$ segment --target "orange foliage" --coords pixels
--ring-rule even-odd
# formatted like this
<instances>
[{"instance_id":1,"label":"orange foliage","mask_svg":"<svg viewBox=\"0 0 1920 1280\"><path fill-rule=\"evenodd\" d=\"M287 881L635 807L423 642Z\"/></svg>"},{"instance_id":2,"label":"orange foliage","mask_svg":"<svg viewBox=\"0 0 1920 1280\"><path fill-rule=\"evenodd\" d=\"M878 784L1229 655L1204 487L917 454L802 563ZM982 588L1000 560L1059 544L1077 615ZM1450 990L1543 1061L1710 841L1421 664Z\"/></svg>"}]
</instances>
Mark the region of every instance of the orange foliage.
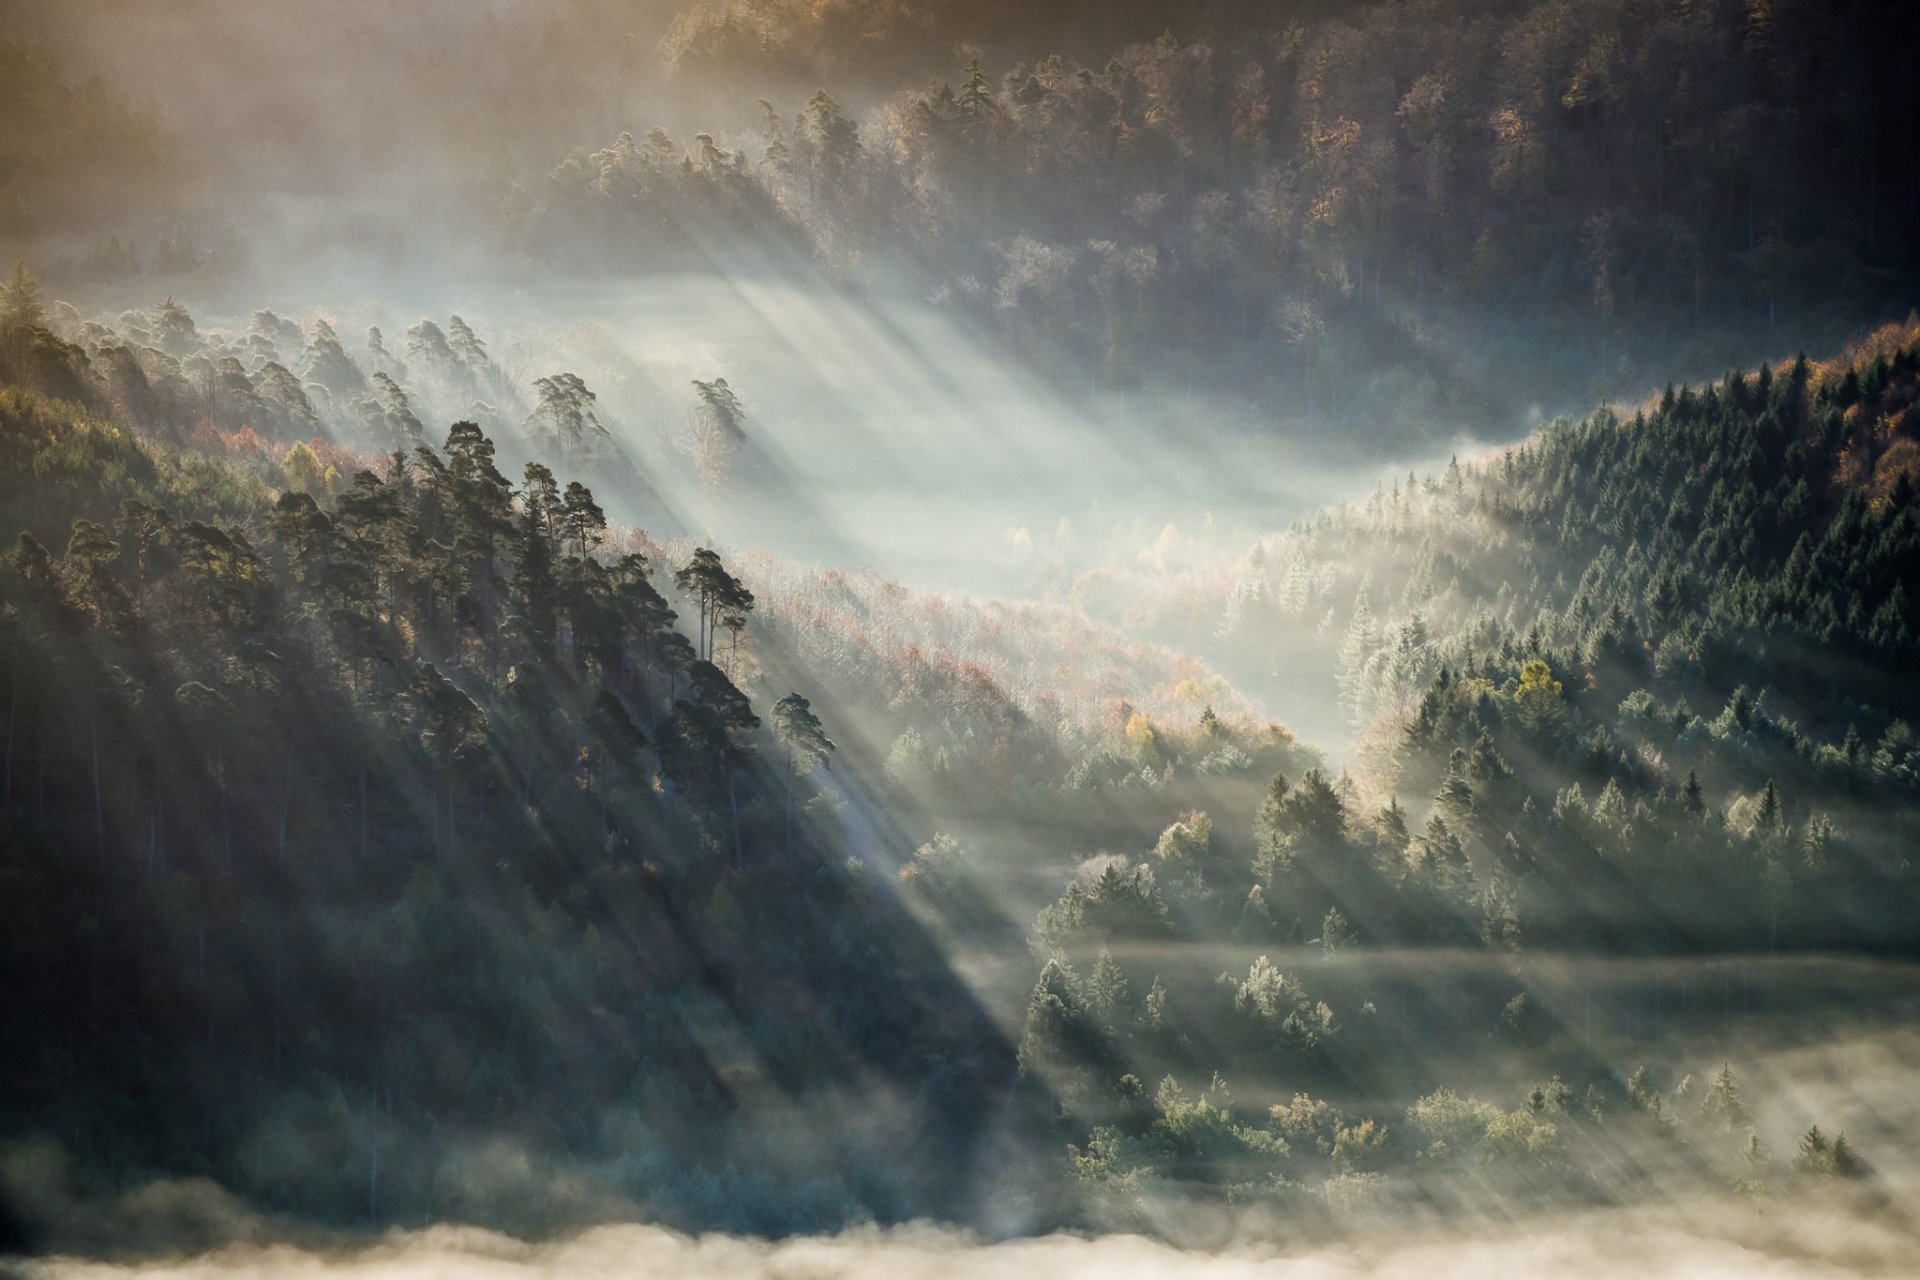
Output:
<instances>
[{"instance_id":1,"label":"orange foliage","mask_svg":"<svg viewBox=\"0 0 1920 1280\"><path fill-rule=\"evenodd\" d=\"M1866 486L1869 498L1876 504L1887 501L1902 477L1920 487L1920 443L1908 435L1894 440L1880 457Z\"/></svg>"},{"instance_id":2,"label":"orange foliage","mask_svg":"<svg viewBox=\"0 0 1920 1280\"><path fill-rule=\"evenodd\" d=\"M383 469L384 459L378 453L353 451L342 448L316 435L306 442L307 449L312 453L322 472L332 469L345 481L361 471L368 470L378 473Z\"/></svg>"},{"instance_id":3,"label":"orange foliage","mask_svg":"<svg viewBox=\"0 0 1920 1280\"><path fill-rule=\"evenodd\" d=\"M202 418L189 435L188 442L190 447L202 452L232 456L265 456L266 451L264 443L250 425L244 425L232 433L223 432L208 419Z\"/></svg>"},{"instance_id":4,"label":"orange foliage","mask_svg":"<svg viewBox=\"0 0 1920 1280\"><path fill-rule=\"evenodd\" d=\"M1813 381L1816 387L1841 381L1849 368L1861 368L1884 356L1890 360L1901 351L1920 344L1920 324L1886 324L1851 343L1836 358L1815 365Z\"/></svg>"},{"instance_id":5,"label":"orange foliage","mask_svg":"<svg viewBox=\"0 0 1920 1280\"><path fill-rule=\"evenodd\" d=\"M1143 713L1158 733L1190 733L1207 698L1223 720L1252 722L1246 703L1217 674L1160 646L1140 644L1072 609L1043 604L986 602L916 591L871 572L816 571L760 553L744 552L726 556L762 602L749 628L769 649L787 652L820 682L820 694L885 716L894 732L911 725L926 733L928 749L983 778L1013 777L1024 766L1046 773L1095 745L1124 743L1128 721ZM677 543L662 549L661 565L679 563L692 549Z\"/></svg>"}]
</instances>

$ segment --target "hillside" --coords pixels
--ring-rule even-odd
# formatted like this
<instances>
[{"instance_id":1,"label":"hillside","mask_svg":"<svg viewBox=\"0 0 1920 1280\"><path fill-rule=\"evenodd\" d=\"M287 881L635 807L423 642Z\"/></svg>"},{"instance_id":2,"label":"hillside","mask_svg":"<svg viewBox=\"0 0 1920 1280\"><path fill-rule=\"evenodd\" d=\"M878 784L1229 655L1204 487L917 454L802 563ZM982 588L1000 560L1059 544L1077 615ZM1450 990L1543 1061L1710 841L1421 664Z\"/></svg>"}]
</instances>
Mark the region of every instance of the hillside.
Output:
<instances>
[{"instance_id":1,"label":"hillside","mask_svg":"<svg viewBox=\"0 0 1920 1280\"><path fill-rule=\"evenodd\" d=\"M1541 1210L1740 1184L1762 1195L1874 1177L1851 1146L1820 1137L1789 1168L1754 1154L1816 1122L1772 1063L1793 1035L1867 1029L1907 972L1807 960L1817 950L1909 957L1915 949L1913 655L1915 333L1884 330L1828 364L1796 362L1547 428L1522 446L1313 519L1260 547L1234 588L1233 636L1336 657L1367 747L1350 775L1257 715L1209 668L1053 605L984 605L612 526L589 487L532 460L510 481L483 427L456 421L438 447L403 399L369 394L364 414L275 423L280 348L326 349L330 330L256 322L257 349L160 312L52 333L29 276L16 272L1 306L0 505L18 533L1 579L7 662L4 991L6 1184L13 1244L96 1250L221 1239L219 1206L335 1230L413 1219L476 1221L536 1234L623 1216L778 1235L872 1219L1142 1227L1197 1239L1237 1221L1334 1223L1408 1201L1477 1212L1488 1189ZM587 447L552 384L513 447ZM191 377L224 387L197 422ZM1682 1077L1723 1061L1711 1088Z\"/></svg>"},{"instance_id":2,"label":"hillside","mask_svg":"<svg viewBox=\"0 0 1920 1280\"><path fill-rule=\"evenodd\" d=\"M1087 392L1165 397L1171 425L1218 421L1328 447L1382 451L1468 434L1512 436L1531 410L1575 408L1665 379L1709 373L1783 341L1835 345L1857 324L1907 303L1914 271L1914 157L1890 143L1915 127L1887 50L1911 43L1910 17L1868 3L1650 4L1629 0L1566 3L1293 5L1276 14L1241 5L1104 7L1096 29L1079 6L1024 10L837 4L699 5L679 19L662 50L682 86L717 105L696 139L640 121L523 183L507 207L510 242L545 267L643 273L688 255L749 275L802 244L840 276L883 293L900 290L993 337L1005 357Z\"/></svg>"},{"instance_id":3,"label":"hillside","mask_svg":"<svg viewBox=\"0 0 1920 1280\"><path fill-rule=\"evenodd\" d=\"M9 386L0 395L0 503L18 534L0 579L7 673L4 994L6 1109L12 1230L109 1247L74 1211L155 1176L208 1178L260 1209L324 1223L457 1216L538 1232L646 1207L650 1217L766 1231L955 1208L1013 1066L1011 1053L913 924L815 822L790 815L813 791L795 762L825 761L833 746L801 700L755 707L682 631L640 557L596 557L606 527L589 490L534 467L512 487L477 427L456 423L444 451L400 452L332 497L285 485L275 466L150 443L114 422ZM881 1151L907 1132L939 1162L896 1167ZM930 1056L948 1063L933 1094L921 1070ZM716 560L707 587L738 592ZM835 1138L793 1146L796 1131Z\"/></svg>"},{"instance_id":4,"label":"hillside","mask_svg":"<svg viewBox=\"0 0 1920 1280\"><path fill-rule=\"evenodd\" d=\"M1067 1103L1056 1129L1116 1222L1133 1223L1215 1195L1292 1203L1303 1179L1326 1196L1455 1202L1442 1170L1463 1157L1503 1196L1559 1202L1632 1195L1631 1183L1695 1161L1741 1183L1740 1124L1726 1122L1731 1073L1701 1094L1682 1045L1773 1033L1816 1037L1866 1014L1878 989L1780 959L1798 951L1913 954L1920 885L1910 853L1920 829L1911 681L1916 616L1907 589L1920 549L1912 460L1920 334L1906 327L1881 331L1829 364L1794 363L1667 393L1628 420L1611 411L1552 425L1522 446L1309 520L1250 556L1231 614L1238 636L1316 658L1367 728L1355 774L1279 773L1257 810L1185 812L1155 842L1086 861L1034 924L1038 967L1019 1055ZM1525 1100L1516 1111L1430 1087L1443 1071L1476 1073ZM1685 1151L1641 1148L1647 1132L1670 1138L1693 1127Z\"/></svg>"},{"instance_id":5,"label":"hillside","mask_svg":"<svg viewBox=\"0 0 1920 1280\"><path fill-rule=\"evenodd\" d=\"M1910 89L1920 10L1859 0L544 0L538 6L447 0L64 0L0 17L0 1273L49 1280L429 1271L448 1275L1183 1274L1905 1277L1920 1249L1920 683L1920 102Z\"/></svg>"}]
</instances>

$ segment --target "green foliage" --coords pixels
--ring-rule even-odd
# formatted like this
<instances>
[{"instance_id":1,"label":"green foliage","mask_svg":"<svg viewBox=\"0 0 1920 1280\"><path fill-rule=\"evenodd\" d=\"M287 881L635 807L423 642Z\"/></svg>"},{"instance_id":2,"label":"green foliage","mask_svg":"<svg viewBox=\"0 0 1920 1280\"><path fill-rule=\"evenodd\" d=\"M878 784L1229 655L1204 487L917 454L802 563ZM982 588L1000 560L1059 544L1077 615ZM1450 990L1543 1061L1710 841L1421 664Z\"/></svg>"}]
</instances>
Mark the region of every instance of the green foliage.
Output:
<instances>
[{"instance_id":1,"label":"green foliage","mask_svg":"<svg viewBox=\"0 0 1920 1280\"><path fill-rule=\"evenodd\" d=\"M695 252L689 228L715 228L721 243L807 244L846 273L880 279L900 268L1061 382L1176 383L1197 366L1207 385L1254 403L1285 403L1309 429L1377 442L1518 418L1534 402L1630 395L1660 368L1725 361L1828 315L1844 326L1909 302L1916 264L1901 197L1886 140L1914 121L1901 89L1911 15L1806 1L1640 8L1599 0L1497 8L1467 2L1267 9L1228 2L1172 12L1164 2L1079 6L960 6L883 12L853 1L697 5L674 20L662 49L675 74L735 86L743 102L774 84L828 84L789 123L766 104L758 156L654 136L563 161L524 220L526 242L668 260ZM856 123L834 99L912 87ZM1443 330L1472 359L1449 359L1424 337Z\"/></svg>"},{"instance_id":2,"label":"green foliage","mask_svg":"<svg viewBox=\"0 0 1920 1280\"><path fill-rule=\"evenodd\" d=\"M1209 857L1213 823L1206 812L1196 811L1166 828L1156 842L1152 852L1170 871L1192 872L1204 865Z\"/></svg>"},{"instance_id":3,"label":"green foliage","mask_svg":"<svg viewBox=\"0 0 1920 1280\"><path fill-rule=\"evenodd\" d=\"M1498 1108L1472 1097L1463 1098L1443 1088L1417 1100L1407 1110L1407 1122L1427 1145L1424 1150L1431 1159L1463 1159L1478 1151L1485 1139L1490 1126L1503 1118Z\"/></svg>"},{"instance_id":4,"label":"green foliage","mask_svg":"<svg viewBox=\"0 0 1920 1280\"><path fill-rule=\"evenodd\" d=\"M1630 929L1657 947L1910 945L1914 882L1903 872L1916 792L1907 782L1914 690L1895 674L1913 658L1914 619L1903 582L1920 552L1920 512L1906 462L1920 352L1912 329L1894 325L1827 366L1802 363L1672 392L1625 420L1610 411L1557 423L1483 467L1462 467L1296 528L1262 562L1331 564L1282 611L1277 582L1242 587L1274 605L1242 622L1283 628L1351 610L1340 654L1344 699L1392 743L1369 759L1371 791L1434 797L1423 834L1401 845L1398 814L1364 837L1400 898L1389 931L1425 940L1478 937L1489 945L1596 943ZM1287 868L1304 841L1283 826L1288 793L1271 796L1258 821L1263 873ZM1410 703L1392 674L1407 646L1393 638L1418 621L1438 665ZM1290 889L1332 888L1344 871L1338 856ZM1354 920L1357 886L1331 897ZM1382 618L1373 600L1404 602Z\"/></svg>"},{"instance_id":5,"label":"green foliage","mask_svg":"<svg viewBox=\"0 0 1920 1280\"><path fill-rule=\"evenodd\" d=\"M139 1168L143 1176L206 1176L273 1209L325 1221L474 1215L530 1228L580 1220L581 1203L530 1172L565 1157L598 1197L631 1196L685 1222L720 1222L726 1198L687 1200L686 1186L771 1149L762 1112L733 1110L700 1042L723 1023L769 1078L819 1097L867 1070L918 1071L937 1052L949 1065L888 1137L960 1165L985 1081L1011 1073L1014 1057L906 920L874 913L814 822L783 819L782 794L810 786L802 772L768 769L750 694L691 650L638 554L603 558L604 519L585 485L561 486L537 463L515 496L477 424L455 424L444 455L422 448L342 487L269 490L246 463L179 451L16 387L0 387L0 505L19 532L0 574L0 688L8 718L0 870L7 908L0 967L45 980L6 984L0 1038L16 1090L0 1117L0 1139L58 1132L90 1187ZM810 1210L808 1185L838 1175L862 1182L889 1158L875 1151L839 1162L792 1158L754 1187L756 1222L810 1222L880 1200L844 1195ZM475 1157L462 1134L509 1134L530 1171L484 1195L434 1180ZM810 762L834 749L804 698L778 703L782 740ZM949 1199L943 1177L914 1174L885 1194L928 1211ZM625 1116L646 1130L644 1167L616 1128L596 1131L599 1116ZM434 1045L480 1046L448 1060Z\"/></svg>"},{"instance_id":6,"label":"green foliage","mask_svg":"<svg viewBox=\"0 0 1920 1280\"><path fill-rule=\"evenodd\" d=\"M1729 1134L1745 1126L1750 1118L1741 1087L1729 1064L1725 1064L1716 1075L1702 1101L1702 1112L1721 1124Z\"/></svg>"},{"instance_id":7,"label":"green foliage","mask_svg":"<svg viewBox=\"0 0 1920 1280\"><path fill-rule=\"evenodd\" d=\"M1062 948L1090 938L1118 938L1152 936L1166 932L1171 927L1168 906L1159 891L1153 869L1145 864L1133 864L1122 858L1110 858L1095 872L1075 880L1058 900L1041 911L1034 928L1049 948Z\"/></svg>"}]
</instances>

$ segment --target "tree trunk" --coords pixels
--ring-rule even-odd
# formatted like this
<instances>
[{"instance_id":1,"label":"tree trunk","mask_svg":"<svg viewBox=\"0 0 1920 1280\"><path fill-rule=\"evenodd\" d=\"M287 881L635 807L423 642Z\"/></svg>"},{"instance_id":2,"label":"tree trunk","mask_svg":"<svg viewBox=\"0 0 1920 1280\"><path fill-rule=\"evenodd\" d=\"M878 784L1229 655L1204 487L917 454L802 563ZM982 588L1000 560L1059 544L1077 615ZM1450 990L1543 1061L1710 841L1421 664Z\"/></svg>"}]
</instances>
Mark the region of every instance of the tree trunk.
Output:
<instances>
[{"instance_id":1,"label":"tree trunk","mask_svg":"<svg viewBox=\"0 0 1920 1280\"><path fill-rule=\"evenodd\" d=\"M490 682L495 679L496 665L495 637L492 623L494 608L493 598L494 578L494 558L490 549L483 562L481 625L484 642L484 659L487 675Z\"/></svg>"}]
</instances>

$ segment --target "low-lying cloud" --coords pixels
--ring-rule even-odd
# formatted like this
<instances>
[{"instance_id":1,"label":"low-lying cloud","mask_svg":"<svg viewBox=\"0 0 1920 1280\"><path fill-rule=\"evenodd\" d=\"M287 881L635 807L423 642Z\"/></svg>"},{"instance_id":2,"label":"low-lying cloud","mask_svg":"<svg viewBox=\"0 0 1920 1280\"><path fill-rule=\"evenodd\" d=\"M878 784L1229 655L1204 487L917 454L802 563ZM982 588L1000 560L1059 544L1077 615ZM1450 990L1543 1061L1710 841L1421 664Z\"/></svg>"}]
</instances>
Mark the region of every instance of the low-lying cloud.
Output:
<instances>
[{"instance_id":1,"label":"low-lying cloud","mask_svg":"<svg viewBox=\"0 0 1920 1280\"><path fill-rule=\"evenodd\" d=\"M1215 1280L1278 1276L1282 1280L1480 1280L1488 1276L1550 1276L1571 1280L1630 1275L1647 1280L1910 1276L1920 1258L1920 1239L1903 1215L1834 1204L1728 1202L1599 1212L1491 1228L1373 1231L1339 1243L1294 1249L1283 1245L1210 1252L1185 1250L1136 1236L1075 1237L1067 1234L989 1243L957 1230L927 1226L853 1229L837 1235L770 1241L722 1235L688 1236L645 1224L600 1227L561 1241L535 1244L476 1229L443 1226L391 1234L363 1247L337 1252L286 1246L236 1246L203 1255L148 1263L106 1263L57 1258L23 1265L25 1280L220 1280L236 1276L343 1277L389 1280L541 1280L548 1277L701 1277L705 1280L896 1280L903 1277L943 1280L1044 1275L1053 1280L1128 1280L1132 1277Z\"/></svg>"}]
</instances>

